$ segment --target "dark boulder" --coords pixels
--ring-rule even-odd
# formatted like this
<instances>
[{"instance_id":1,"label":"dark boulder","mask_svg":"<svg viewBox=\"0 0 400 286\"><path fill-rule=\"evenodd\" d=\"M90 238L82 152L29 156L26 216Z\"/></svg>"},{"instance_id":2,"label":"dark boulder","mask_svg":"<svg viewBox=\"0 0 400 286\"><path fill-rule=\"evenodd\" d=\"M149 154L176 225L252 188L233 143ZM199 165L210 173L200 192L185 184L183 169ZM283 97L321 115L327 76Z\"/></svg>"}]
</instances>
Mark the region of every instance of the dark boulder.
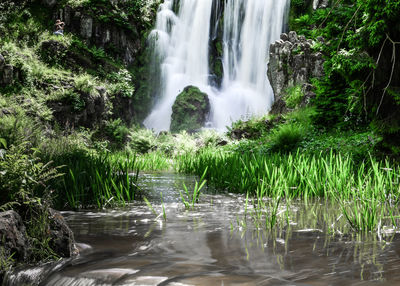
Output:
<instances>
[{"instance_id":1,"label":"dark boulder","mask_svg":"<svg viewBox=\"0 0 400 286\"><path fill-rule=\"evenodd\" d=\"M74 237L72 232L61 213L53 209L49 208L50 234L50 247L59 255L63 257L70 257L75 254Z\"/></svg>"},{"instance_id":2,"label":"dark boulder","mask_svg":"<svg viewBox=\"0 0 400 286\"><path fill-rule=\"evenodd\" d=\"M73 96L60 99L61 100L48 101L47 104L53 111L53 115L60 125L66 128L73 128L81 126L91 128L101 123L107 116L107 107L108 97L107 99L105 88L101 87L96 87L92 92L88 93L78 90L74 87L71 87Z\"/></svg>"},{"instance_id":3,"label":"dark boulder","mask_svg":"<svg viewBox=\"0 0 400 286\"><path fill-rule=\"evenodd\" d=\"M205 124L210 111L210 104L208 96L206 93L200 91L199 88L192 86L187 86L177 97L172 107L171 126L171 132L179 132L184 130L190 132L194 132L202 128Z\"/></svg>"},{"instance_id":4,"label":"dark boulder","mask_svg":"<svg viewBox=\"0 0 400 286\"><path fill-rule=\"evenodd\" d=\"M12 256L13 260L23 261L27 259L30 245L28 238L26 234L26 229L20 216L16 211L11 210L4 212L0 213L0 239L1 243L0 250L0 257L6 258Z\"/></svg>"}]
</instances>

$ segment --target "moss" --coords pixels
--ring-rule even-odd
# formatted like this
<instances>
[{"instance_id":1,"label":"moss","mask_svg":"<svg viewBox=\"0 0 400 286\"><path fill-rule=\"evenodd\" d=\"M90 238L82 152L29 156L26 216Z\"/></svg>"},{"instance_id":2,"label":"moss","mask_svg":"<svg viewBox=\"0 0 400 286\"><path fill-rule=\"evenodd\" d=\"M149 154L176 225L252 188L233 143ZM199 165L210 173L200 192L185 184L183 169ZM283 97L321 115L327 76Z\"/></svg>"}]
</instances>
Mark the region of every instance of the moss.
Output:
<instances>
[{"instance_id":1,"label":"moss","mask_svg":"<svg viewBox=\"0 0 400 286\"><path fill-rule=\"evenodd\" d=\"M207 116L209 112L210 106L209 100L207 94L202 92L196 87L188 86L178 96L172 108L171 128L171 132L190 131L194 131L199 129L204 126Z\"/></svg>"}]
</instances>

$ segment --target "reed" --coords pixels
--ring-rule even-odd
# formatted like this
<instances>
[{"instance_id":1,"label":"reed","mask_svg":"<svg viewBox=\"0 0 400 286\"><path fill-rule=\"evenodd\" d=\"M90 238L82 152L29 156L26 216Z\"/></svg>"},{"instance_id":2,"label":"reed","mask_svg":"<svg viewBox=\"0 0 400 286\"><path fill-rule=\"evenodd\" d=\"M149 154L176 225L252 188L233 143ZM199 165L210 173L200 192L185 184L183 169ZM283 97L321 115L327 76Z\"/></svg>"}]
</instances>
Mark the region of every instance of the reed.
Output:
<instances>
[{"instance_id":1,"label":"reed","mask_svg":"<svg viewBox=\"0 0 400 286\"><path fill-rule=\"evenodd\" d=\"M64 165L65 175L56 187L57 191L55 201L57 206L63 208L71 208L75 209L79 208L94 207L102 208L108 206L119 205L123 205L135 199L137 188L136 184L139 170L136 163L136 157L132 156L121 158L110 157L107 153L102 155L92 154L72 153L56 159Z\"/></svg>"},{"instance_id":2,"label":"reed","mask_svg":"<svg viewBox=\"0 0 400 286\"><path fill-rule=\"evenodd\" d=\"M186 187L185 183L183 183L183 187L185 191L186 195L186 199L184 196L180 191L180 196L182 201L184 204L186 209L194 208L195 204L198 203L200 195L202 189L205 185L207 181L204 179L207 173L208 168L206 167L201 177L200 178L200 183L196 180L195 185L192 192L189 192L188 188Z\"/></svg>"},{"instance_id":3,"label":"reed","mask_svg":"<svg viewBox=\"0 0 400 286\"><path fill-rule=\"evenodd\" d=\"M263 217L270 228L277 222L276 214L280 203L283 199L287 202L293 199L301 198L305 203L314 198L321 198L337 204L351 228L357 231L380 231L382 227L397 226L399 222L400 178L400 167L392 166L387 162L380 162L371 157L367 160L359 164L354 163L350 155L335 154L333 151L311 155L298 152L291 154L272 154L268 155L254 154L250 152L242 153L214 149L202 149L195 154L185 154L177 158L176 167L178 171L200 175L207 169L208 171L205 177L209 183L218 189L241 193L248 193L256 198L255 208L258 212L255 217ZM269 201L264 200L269 197Z\"/></svg>"}]
</instances>

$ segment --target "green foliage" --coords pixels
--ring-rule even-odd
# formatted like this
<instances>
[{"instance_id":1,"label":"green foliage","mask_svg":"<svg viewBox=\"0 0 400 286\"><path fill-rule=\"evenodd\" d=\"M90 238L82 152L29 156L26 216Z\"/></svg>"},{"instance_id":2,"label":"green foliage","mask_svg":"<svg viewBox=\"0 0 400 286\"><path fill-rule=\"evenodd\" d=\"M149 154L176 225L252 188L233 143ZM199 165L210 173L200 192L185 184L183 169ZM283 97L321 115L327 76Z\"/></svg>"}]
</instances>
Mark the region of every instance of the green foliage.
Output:
<instances>
[{"instance_id":1,"label":"green foliage","mask_svg":"<svg viewBox=\"0 0 400 286\"><path fill-rule=\"evenodd\" d=\"M8 150L1 149L0 164L0 203L5 203L17 200L27 201L35 196L39 196L48 195L49 189L49 182L59 176L58 169L51 166L52 162L45 164L41 162L39 158L30 155L28 147L28 142L24 142L18 145L11 145Z\"/></svg>"},{"instance_id":2,"label":"green foliage","mask_svg":"<svg viewBox=\"0 0 400 286\"><path fill-rule=\"evenodd\" d=\"M77 90L89 95L93 93L95 89L96 83L96 79L91 76L87 74L83 74L78 76L75 78L75 87Z\"/></svg>"},{"instance_id":3,"label":"green foliage","mask_svg":"<svg viewBox=\"0 0 400 286\"><path fill-rule=\"evenodd\" d=\"M285 124L281 125L276 129L273 130L271 138L271 150L276 151L289 152L294 150L301 143L305 136L306 130L302 125L294 123Z\"/></svg>"},{"instance_id":4,"label":"green foliage","mask_svg":"<svg viewBox=\"0 0 400 286\"><path fill-rule=\"evenodd\" d=\"M207 167L200 178L200 184L196 181L192 192L190 192L184 182L183 187L185 191L186 197L187 198L185 198L181 191L180 196L182 201L184 204L186 209L193 209L196 203L198 203L202 188L204 187L207 181L204 179L207 173Z\"/></svg>"},{"instance_id":5,"label":"green foliage","mask_svg":"<svg viewBox=\"0 0 400 286\"><path fill-rule=\"evenodd\" d=\"M132 98L134 94L135 91L132 79L132 75L129 71L125 69L122 69L117 72L110 73L107 79L112 82L109 86L109 90L110 94L115 95L119 95L119 96Z\"/></svg>"},{"instance_id":6,"label":"green foliage","mask_svg":"<svg viewBox=\"0 0 400 286\"><path fill-rule=\"evenodd\" d=\"M129 137L129 146L131 150L138 153L143 154L147 153L155 147L155 137L154 133L150 130L144 129L138 129L130 132Z\"/></svg>"},{"instance_id":7,"label":"green foliage","mask_svg":"<svg viewBox=\"0 0 400 286\"><path fill-rule=\"evenodd\" d=\"M13 257L15 253L14 253L10 255L7 254L3 246L4 245L0 245L0 279L2 274L5 274L2 272L9 270L15 264L15 260Z\"/></svg>"},{"instance_id":8,"label":"green foliage","mask_svg":"<svg viewBox=\"0 0 400 286\"><path fill-rule=\"evenodd\" d=\"M66 5L70 6L71 8L75 8L82 7L86 6L90 4L91 0L67 0Z\"/></svg>"},{"instance_id":9,"label":"green foliage","mask_svg":"<svg viewBox=\"0 0 400 286\"><path fill-rule=\"evenodd\" d=\"M116 144L116 147L121 147L126 142L128 137L129 131L128 127L126 126L120 118L116 119L107 121L105 125L104 130L105 131L107 136L111 141L112 142Z\"/></svg>"},{"instance_id":10,"label":"green foliage","mask_svg":"<svg viewBox=\"0 0 400 286\"><path fill-rule=\"evenodd\" d=\"M299 152L286 155L277 153L266 156L262 154L229 152L207 148L195 154L188 153L177 159L178 171L200 175L207 169L207 179L209 184L221 190L226 190L257 195L255 207L261 210L271 210L266 222L270 228L275 225L277 210L280 200L284 198L289 206L291 199L302 199L305 203L314 197L319 197L338 205L342 212L343 218L352 230L362 232L381 232L381 224L392 228L399 224L398 207L398 185L393 183L399 171L398 166L389 164L389 162L379 162L371 157L360 164L355 164L350 157L328 151L312 155ZM395 198L391 203L387 203L388 196ZM263 213L256 211L255 216ZM259 206L257 202L263 203Z\"/></svg>"},{"instance_id":11,"label":"green foliage","mask_svg":"<svg viewBox=\"0 0 400 286\"><path fill-rule=\"evenodd\" d=\"M136 184L138 176L138 171L136 165L136 157L132 157L127 153L122 157L112 157L107 154L88 153L82 150L77 150L70 152L65 152L53 158L55 162L65 164L64 170L65 176L54 185L56 192L55 205L62 208L69 207L74 209L79 208L96 207L101 208L114 205L123 205L135 199L137 189Z\"/></svg>"},{"instance_id":12,"label":"green foliage","mask_svg":"<svg viewBox=\"0 0 400 286\"><path fill-rule=\"evenodd\" d=\"M247 120L239 120L232 123L231 127L228 127L227 135L230 137L238 137L234 134L241 134L241 137L255 139L260 137L266 134L280 119L272 115L267 115L269 116L253 117ZM237 138L240 139L242 138Z\"/></svg>"},{"instance_id":13,"label":"green foliage","mask_svg":"<svg viewBox=\"0 0 400 286\"><path fill-rule=\"evenodd\" d=\"M304 96L300 85L296 85L287 89L284 93L284 99L286 103L287 107L293 109L298 108L301 103Z\"/></svg>"}]
</instances>

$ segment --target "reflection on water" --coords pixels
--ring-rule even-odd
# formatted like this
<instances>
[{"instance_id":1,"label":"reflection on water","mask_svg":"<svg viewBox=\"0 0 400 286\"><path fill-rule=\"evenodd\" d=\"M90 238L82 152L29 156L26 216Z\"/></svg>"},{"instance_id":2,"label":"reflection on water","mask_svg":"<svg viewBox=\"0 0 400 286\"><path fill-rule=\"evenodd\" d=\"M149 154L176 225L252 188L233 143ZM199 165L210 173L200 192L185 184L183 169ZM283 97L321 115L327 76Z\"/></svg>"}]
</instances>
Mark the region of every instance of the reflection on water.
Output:
<instances>
[{"instance_id":1,"label":"reflection on water","mask_svg":"<svg viewBox=\"0 0 400 286\"><path fill-rule=\"evenodd\" d=\"M64 213L75 234L81 253L79 257L65 262L49 272L41 285L316 285L370 285L378 283L386 285L400 285L400 239L394 232L379 235L367 234L343 235L346 223L335 206L324 202L314 202L307 205L291 202L290 207L284 204L280 212L280 226L269 231L261 222L254 223L255 214L251 202L246 206L246 197L235 195L202 194L200 202L194 210L186 211L179 197L183 182L190 184L195 178L174 174L142 174L141 186L157 213L162 213L160 195L162 191L166 212L166 222L160 215L157 219L145 204L138 203L121 210ZM341 225L334 232L331 224ZM9 285L23 285L17 283Z\"/></svg>"}]
</instances>

